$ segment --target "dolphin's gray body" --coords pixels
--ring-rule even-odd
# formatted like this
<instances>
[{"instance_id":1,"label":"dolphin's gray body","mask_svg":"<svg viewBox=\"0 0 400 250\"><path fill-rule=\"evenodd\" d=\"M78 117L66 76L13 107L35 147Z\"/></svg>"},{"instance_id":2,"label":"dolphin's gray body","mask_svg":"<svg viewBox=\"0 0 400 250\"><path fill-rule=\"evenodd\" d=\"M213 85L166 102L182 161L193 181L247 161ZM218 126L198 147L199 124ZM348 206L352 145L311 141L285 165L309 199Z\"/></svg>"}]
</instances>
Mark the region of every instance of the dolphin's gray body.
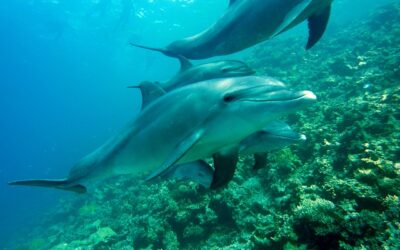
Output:
<instances>
[{"instance_id":1,"label":"dolphin's gray body","mask_svg":"<svg viewBox=\"0 0 400 250\"><path fill-rule=\"evenodd\" d=\"M280 82L270 78L251 76L212 80L179 88L162 96L145 108L133 122L118 134L92 153L85 157L74 166L66 179L56 180L28 180L11 182L10 185L19 185L42 186L68 190L82 193L86 191L86 183L98 179L102 179L121 174L141 175L152 173L147 179L151 179L164 173L173 165L188 163L216 155L221 160L215 167L217 173L221 172L230 161L224 161L224 156L237 151L237 146L243 139L260 130L270 122L283 114L297 110L315 101L315 95L309 91L290 91Z\"/></svg>"},{"instance_id":2,"label":"dolphin's gray body","mask_svg":"<svg viewBox=\"0 0 400 250\"><path fill-rule=\"evenodd\" d=\"M308 19L309 29L309 38L306 48L309 49L321 38L326 28L329 19L332 0L231 0L228 8L218 21L207 29L200 33L174 42L162 49L133 44L132 45L162 52L168 56L176 57L180 55L190 59L202 59L220 55L225 55L240 51L277 35L292 28L302 22Z\"/></svg>"}]
</instances>

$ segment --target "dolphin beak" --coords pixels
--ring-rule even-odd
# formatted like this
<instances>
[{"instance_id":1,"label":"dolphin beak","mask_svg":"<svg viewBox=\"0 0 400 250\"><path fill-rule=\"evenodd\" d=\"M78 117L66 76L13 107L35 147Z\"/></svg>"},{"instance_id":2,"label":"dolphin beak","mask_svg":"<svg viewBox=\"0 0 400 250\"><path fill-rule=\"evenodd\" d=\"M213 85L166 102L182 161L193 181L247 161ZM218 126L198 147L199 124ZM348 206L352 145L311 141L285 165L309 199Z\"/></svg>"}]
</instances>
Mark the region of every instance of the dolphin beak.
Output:
<instances>
[{"instance_id":1,"label":"dolphin beak","mask_svg":"<svg viewBox=\"0 0 400 250\"><path fill-rule=\"evenodd\" d=\"M317 98L315 94L313 92L309 91L302 91L303 97L301 97L306 99L313 100L317 100Z\"/></svg>"},{"instance_id":2,"label":"dolphin beak","mask_svg":"<svg viewBox=\"0 0 400 250\"><path fill-rule=\"evenodd\" d=\"M262 93L254 91L256 93L246 93L239 99L242 101L265 102L294 102L301 101L305 103L312 102L314 102L317 98L315 94L313 92L309 91L298 91L294 92L289 90L283 89L284 90L271 91L265 92L267 93Z\"/></svg>"}]
</instances>

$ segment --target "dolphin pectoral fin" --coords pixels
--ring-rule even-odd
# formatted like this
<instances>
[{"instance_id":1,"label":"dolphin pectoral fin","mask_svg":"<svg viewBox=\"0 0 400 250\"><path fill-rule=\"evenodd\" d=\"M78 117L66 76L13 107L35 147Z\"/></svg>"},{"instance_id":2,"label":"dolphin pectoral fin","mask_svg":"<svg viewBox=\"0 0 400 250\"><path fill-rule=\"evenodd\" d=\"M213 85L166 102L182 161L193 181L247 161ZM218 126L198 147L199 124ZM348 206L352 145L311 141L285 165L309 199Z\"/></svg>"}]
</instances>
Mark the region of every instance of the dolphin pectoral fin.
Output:
<instances>
[{"instance_id":1,"label":"dolphin pectoral fin","mask_svg":"<svg viewBox=\"0 0 400 250\"><path fill-rule=\"evenodd\" d=\"M213 155L214 165L215 168L214 173L213 180L210 188L212 189L216 189L224 186L228 184L229 182L233 177L236 167L238 159L238 149L234 148L236 149L232 149L227 152L223 152L217 153Z\"/></svg>"},{"instance_id":2,"label":"dolphin pectoral fin","mask_svg":"<svg viewBox=\"0 0 400 250\"><path fill-rule=\"evenodd\" d=\"M331 6L326 7L322 12L309 17L308 22L309 32L309 36L308 41L306 47L307 50L313 47L320 39L324 33L326 29L329 19L331 10Z\"/></svg>"},{"instance_id":3,"label":"dolphin pectoral fin","mask_svg":"<svg viewBox=\"0 0 400 250\"><path fill-rule=\"evenodd\" d=\"M256 170L266 167L267 163L267 157L268 153L264 152L266 153L258 153L254 154L254 162L253 169Z\"/></svg>"},{"instance_id":4,"label":"dolphin pectoral fin","mask_svg":"<svg viewBox=\"0 0 400 250\"><path fill-rule=\"evenodd\" d=\"M54 180L50 180L44 179L42 180L26 180L9 182L8 184L11 185L32 186L44 187L51 188L60 189L73 192L82 194L83 193L87 191L86 187L80 184L72 184L66 179Z\"/></svg>"},{"instance_id":5,"label":"dolphin pectoral fin","mask_svg":"<svg viewBox=\"0 0 400 250\"><path fill-rule=\"evenodd\" d=\"M129 86L129 88L137 88L140 90L142 97L142 104L141 108L142 110L146 107L152 102L162 96L166 93L164 89L157 83L155 82L145 81L140 83L136 86Z\"/></svg>"},{"instance_id":6,"label":"dolphin pectoral fin","mask_svg":"<svg viewBox=\"0 0 400 250\"><path fill-rule=\"evenodd\" d=\"M186 71L187 70L192 67L193 67L193 65L186 57L182 56L177 56L178 59L180 63L180 72Z\"/></svg>"},{"instance_id":7,"label":"dolphin pectoral fin","mask_svg":"<svg viewBox=\"0 0 400 250\"><path fill-rule=\"evenodd\" d=\"M189 136L178 145L178 146L169 158L162 164L160 168L155 171L146 178L146 181L149 181L161 175L162 175L171 167L176 163L194 146L200 139L203 134L202 130L197 132Z\"/></svg>"}]
</instances>

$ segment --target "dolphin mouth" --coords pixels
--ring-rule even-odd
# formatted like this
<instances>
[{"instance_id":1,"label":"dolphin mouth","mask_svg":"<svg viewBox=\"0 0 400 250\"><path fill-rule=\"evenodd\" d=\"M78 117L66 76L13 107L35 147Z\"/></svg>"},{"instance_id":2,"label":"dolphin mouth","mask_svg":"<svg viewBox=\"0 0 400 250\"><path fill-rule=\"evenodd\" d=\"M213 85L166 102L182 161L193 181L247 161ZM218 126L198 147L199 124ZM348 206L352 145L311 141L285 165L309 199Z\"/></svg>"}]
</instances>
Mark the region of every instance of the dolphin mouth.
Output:
<instances>
[{"instance_id":1,"label":"dolphin mouth","mask_svg":"<svg viewBox=\"0 0 400 250\"><path fill-rule=\"evenodd\" d=\"M232 70L231 75L236 76L248 76L253 75L257 72L253 71L247 71L249 70L243 71L239 70L237 71L233 71Z\"/></svg>"},{"instance_id":2,"label":"dolphin mouth","mask_svg":"<svg viewBox=\"0 0 400 250\"><path fill-rule=\"evenodd\" d=\"M268 93L263 96L262 95L258 97L246 97L240 98L240 101L253 102L293 102L303 100L315 101L317 98L315 94L313 92L309 91L303 91L295 92L284 90L280 91L269 93Z\"/></svg>"},{"instance_id":3,"label":"dolphin mouth","mask_svg":"<svg viewBox=\"0 0 400 250\"><path fill-rule=\"evenodd\" d=\"M249 68L241 67L242 68L237 68L230 71L230 74L234 75L243 76L254 75L256 72L253 70Z\"/></svg>"},{"instance_id":4,"label":"dolphin mouth","mask_svg":"<svg viewBox=\"0 0 400 250\"><path fill-rule=\"evenodd\" d=\"M274 137L289 141L298 142L303 142L307 140L307 137L303 134L297 134L295 135L274 135Z\"/></svg>"},{"instance_id":5,"label":"dolphin mouth","mask_svg":"<svg viewBox=\"0 0 400 250\"><path fill-rule=\"evenodd\" d=\"M256 73L255 70L254 70L249 67L239 67L241 68L237 68L236 71L237 72L245 73L251 75Z\"/></svg>"},{"instance_id":6,"label":"dolphin mouth","mask_svg":"<svg viewBox=\"0 0 400 250\"><path fill-rule=\"evenodd\" d=\"M249 75L253 75L257 72L255 70L249 69L245 69L242 71Z\"/></svg>"}]
</instances>

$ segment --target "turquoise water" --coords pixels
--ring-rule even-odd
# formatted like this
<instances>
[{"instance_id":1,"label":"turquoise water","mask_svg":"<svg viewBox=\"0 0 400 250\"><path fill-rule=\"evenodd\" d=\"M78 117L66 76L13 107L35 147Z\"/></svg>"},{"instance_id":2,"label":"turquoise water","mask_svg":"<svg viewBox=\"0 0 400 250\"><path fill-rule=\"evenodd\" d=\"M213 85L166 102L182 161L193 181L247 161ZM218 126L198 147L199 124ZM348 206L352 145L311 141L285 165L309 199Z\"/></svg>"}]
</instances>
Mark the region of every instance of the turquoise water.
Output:
<instances>
[{"instance_id":1,"label":"turquoise water","mask_svg":"<svg viewBox=\"0 0 400 250\"><path fill-rule=\"evenodd\" d=\"M0 41L0 72L2 87L0 94L0 112L2 116L0 126L0 143L2 164L0 164L0 222L0 246L14 246L32 229L33 233L29 235L29 241L51 234L47 227L58 221L62 225L69 216L78 216L69 211L65 217L57 216L63 204L73 207L90 225L97 221L85 218L91 216L90 204L98 204L108 199L89 197L88 203L75 195L53 190L24 187L13 188L6 185L9 180L32 178L56 178L64 176L75 162L101 144L139 113L141 98L138 91L126 89L128 85L145 80L166 81L178 70L178 61L156 53L129 47L130 41L156 46L163 46L174 40L199 32L215 21L226 8L226 1L132 1L127 0L75 1L17 0L0 5L0 29L3 35ZM369 20L379 7L394 1L364 1L336 0L327 32L316 49L320 53L332 56L336 52L323 50L324 46L348 28ZM225 58L235 58L247 61L262 72L282 78L292 84L296 75L290 75L291 70L284 74L287 64L278 65L290 55L273 55L268 62L268 56L259 51L276 51L283 46L288 47L292 38L300 39L303 45L306 40L306 26L302 24L271 43L272 48L259 46ZM93 233L90 229L86 236L84 232L77 236L72 234L58 240L54 245L81 239ZM209 235L200 233L189 240L206 241ZM365 41L364 46L380 48L383 44L374 44L375 40ZM120 235L123 235L110 222L101 227L110 227ZM345 41L335 49L352 48ZM240 188L239 184L228 189L228 195ZM155 243L154 248L168 247L168 243ZM218 213L218 201L214 200L211 207ZM380 83L366 82L373 90ZM313 87L301 79L295 79L308 87ZM137 246L145 247L150 237ZM293 67L300 60L287 62ZM359 93L359 86L354 83L355 93ZM304 131L304 125L300 121L297 126ZM217 221L206 226L216 228ZM191 246L181 241L181 248ZM330 92L322 94L322 98L330 96ZM332 78L341 73L332 71ZM123 242L127 237L120 237L118 241ZM324 62L328 59L322 54L321 58ZM51 218L47 222L43 225L44 218ZM174 201L179 203L179 193ZM299 56L306 56L303 49ZM199 207L202 201L194 201ZM337 87L344 82L335 82ZM395 75L385 78L396 79ZM151 187L150 194L157 188ZM387 30L388 37L393 30ZM398 181L391 185L398 187ZM119 193L112 198L123 196ZM288 117L293 120L298 121L298 118ZM351 32L347 31L347 36L351 36ZM351 73L346 77L355 77ZM171 183L168 188L175 188ZM177 232L181 229L167 231ZM396 46L390 43L386 46Z\"/></svg>"}]
</instances>

